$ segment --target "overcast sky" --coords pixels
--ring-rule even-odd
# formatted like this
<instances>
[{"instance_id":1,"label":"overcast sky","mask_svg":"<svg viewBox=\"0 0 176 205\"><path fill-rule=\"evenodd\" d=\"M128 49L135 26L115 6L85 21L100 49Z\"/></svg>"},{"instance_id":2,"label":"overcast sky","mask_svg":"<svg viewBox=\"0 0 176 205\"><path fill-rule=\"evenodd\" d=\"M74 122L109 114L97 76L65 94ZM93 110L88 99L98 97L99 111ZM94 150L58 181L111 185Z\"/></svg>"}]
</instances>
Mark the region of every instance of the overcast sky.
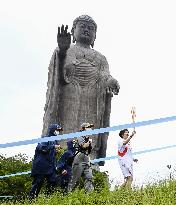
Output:
<instances>
[{"instance_id":1,"label":"overcast sky","mask_svg":"<svg viewBox=\"0 0 176 205\"><path fill-rule=\"evenodd\" d=\"M57 34L57 27L63 24L69 26L69 30L71 29L73 20L80 15L85 14L91 15L98 25L97 36L95 43L94 49L105 55L109 63L111 75L119 81L121 88L118 96L114 96L112 102L111 126L120 124L131 123L131 115L130 111L132 106L136 107L137 114L136 121L148 120L163 117L176 115L175 107L176 103L175 93L176 83L175 77L176 61L176 2L173 0L158 1L154 0L140 1L142 0L108 1L90 0L86 2L79 0L70 1L34 0L27 1L21 0L12 1L8 0L4 1L0 0L0 67L1 71L0 80L0 123L1 127L0 138L0 143L36 138L40 137L42 128L43 109L45 104L45 97L49 62L52 54L57 44L56 38ZM162 175L166 176L168 172L166 165L171 163L174 168L176 160L175 157L176 148L168 150L136 156L139 160L138 164L134 165L135 185L142 183L146 180ZM133 151L135 151L174 144L176 144L176 129L175 122L137 128L137 134L132 140ZM5 153L9 155L13 155L20 152L33 156L35 145L28 145L15 148L1 149L0 153ZM122 180L122 175L117 160L112 160L106 163L104 170L108 170L111 177L116 177L120 183ZM117 155L118 131L110 134L108 145L107 156Z\"/></svg>"}]
</instances>

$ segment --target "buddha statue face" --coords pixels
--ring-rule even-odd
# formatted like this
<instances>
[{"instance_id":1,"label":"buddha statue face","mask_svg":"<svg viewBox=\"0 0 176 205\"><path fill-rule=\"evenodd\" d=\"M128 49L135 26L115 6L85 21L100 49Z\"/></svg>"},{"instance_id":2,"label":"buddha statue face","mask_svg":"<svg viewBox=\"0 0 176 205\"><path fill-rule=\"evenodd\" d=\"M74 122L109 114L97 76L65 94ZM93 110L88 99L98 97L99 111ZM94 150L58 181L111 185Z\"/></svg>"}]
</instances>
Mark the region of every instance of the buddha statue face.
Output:
<instances>
[{"instance_id":1,"label":"buddha statue face","mask_svg":"<svg viewBox=\"0 0 176 205\"><path fill-rule=\"evenodd\" d=\"M93 47L96 36L96 31L97 27L96 24L92 18L86 15L81 15L83 16L78 17L74 22L72 30L73 39L74 43L75 41L81 43L81 44L85 44L89 46L91 45Z\"/></svg>"}]
</instances>

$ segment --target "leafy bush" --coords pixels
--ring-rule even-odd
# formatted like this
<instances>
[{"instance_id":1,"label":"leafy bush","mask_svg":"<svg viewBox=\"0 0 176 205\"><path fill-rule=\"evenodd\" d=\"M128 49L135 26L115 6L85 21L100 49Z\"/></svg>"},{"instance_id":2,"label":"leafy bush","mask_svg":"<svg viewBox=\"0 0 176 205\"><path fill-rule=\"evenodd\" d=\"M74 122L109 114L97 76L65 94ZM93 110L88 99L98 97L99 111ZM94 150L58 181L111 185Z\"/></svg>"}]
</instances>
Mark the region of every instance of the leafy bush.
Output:
<instances>
[{"instance_id":1,"label":"leafy bush","mask_svg":"<svg viewBox=\"0 0 176 205\"><path fill-rule=\"evenodd\" d=\"M110 185L107 172L99 172L95 170L93 170L94 186L96 191L98 191L98 192L102 190L109 190L110 186Z\"/></svg>"},{"instance_id":2,"label":"leafy bush","mask_svg":"<svg viewBox=\"0 0 176 205\"><path fill-rule=\"evenodd\" d=\"M25 195L29 190L31 183L31 179L30 175L23 175L21 176L17 176L0 179L0 195L4 195L21 196ZM27 156L23 154L19 154L12 157L6 157L2 155L0 155L0 175L6 175L19 172L23 172L31 170L31 162L32 161L28 162L29 160Z\"/></svg>"}]
</instances>

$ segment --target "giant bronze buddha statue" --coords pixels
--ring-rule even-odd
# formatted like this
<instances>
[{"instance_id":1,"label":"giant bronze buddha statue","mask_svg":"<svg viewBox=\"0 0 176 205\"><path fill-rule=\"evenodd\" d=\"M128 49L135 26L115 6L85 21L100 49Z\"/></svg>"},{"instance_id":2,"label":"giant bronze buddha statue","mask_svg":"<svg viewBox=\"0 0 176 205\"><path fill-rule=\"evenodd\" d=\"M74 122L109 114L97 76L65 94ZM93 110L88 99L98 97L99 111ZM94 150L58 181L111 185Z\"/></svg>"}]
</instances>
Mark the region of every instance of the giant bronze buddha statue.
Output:
<instances>
[{"instance_id":1,"label":"giant bronze buddha statue","mask_svg":"<svg viewBox=\"0 0 176 205\"><path fill-rule=\"evenodd\" d=\"M82 15L74 20L71 34L67 31L69 27L63 25L58 28L57 42L58 46L55 50L52 56L49 67L46 99L45 110L43 125L43 134L46 134L48 127L51 123L57 123L61 124L64 130L64 133L79 132L81 123L88 122L94 124L94 128L108 127L110 122L111 102L112 96L118 94L120 88L118 82L110 75L108 63L105 56L93 49L94 43L96 36L97 26L94 20L89 15ZM92 158L101 158L106 156L107 141L108 133L101 134L92 136L92 140L93 147L92 154ZM71 46L71 35L73 39L73 43ZM100 162L99 165L104 165L104 162Z\"/></svg>"}]
</instances>

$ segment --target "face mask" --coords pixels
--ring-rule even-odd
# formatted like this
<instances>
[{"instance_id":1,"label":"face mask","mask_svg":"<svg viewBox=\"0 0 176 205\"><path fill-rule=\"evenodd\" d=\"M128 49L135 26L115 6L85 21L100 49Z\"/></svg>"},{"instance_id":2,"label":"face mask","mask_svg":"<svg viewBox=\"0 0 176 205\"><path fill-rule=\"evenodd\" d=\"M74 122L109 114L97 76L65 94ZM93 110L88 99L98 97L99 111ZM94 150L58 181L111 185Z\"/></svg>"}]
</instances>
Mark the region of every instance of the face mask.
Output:
<instances>
[{"instance_id":1,"label":"face mask","mask_svg":"<svg viewBox=\"0 0 176 205\"><path fill-rule=\"evenodd\" d=\"M73 143L73 147L77 146L76 145L76 141L74 140L71 142Z\"/></svg>"},{"instance_id":2,"label":"face mask","mask_svg":"<svg viewBox=\"0 0 176 205\"><path fill-rule=\"evenodd\" d=\"M61 133L57 130L55 130L54 134L57 135L59 135Z\"/></svg>"}]
</instances>

